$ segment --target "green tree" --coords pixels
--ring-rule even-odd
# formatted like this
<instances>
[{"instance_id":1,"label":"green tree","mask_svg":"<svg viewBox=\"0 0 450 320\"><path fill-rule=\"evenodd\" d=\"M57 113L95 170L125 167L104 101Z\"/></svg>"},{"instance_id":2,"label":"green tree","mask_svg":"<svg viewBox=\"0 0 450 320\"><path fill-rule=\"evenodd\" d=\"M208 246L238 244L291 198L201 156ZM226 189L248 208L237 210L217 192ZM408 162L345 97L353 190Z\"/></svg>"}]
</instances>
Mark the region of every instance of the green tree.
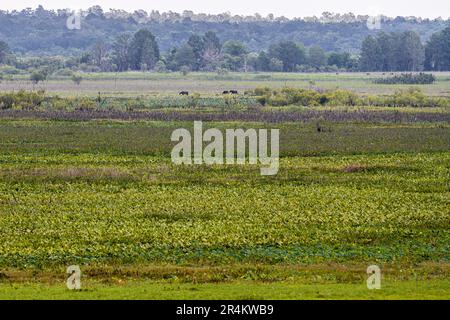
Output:
<instances>
[{"instance_id":1,"label":"green tree","mask_svg":"<svg viewBox=\"0 0 450 320\"><path fill-rule=\"evenodd\" d=\"M6 58L10 51L9 47L7 43L3 41L0 41L0 64L6 63Z\"/></svg>"},{"instance_id":2,"label":"green tree","mask_svg":"<svg viewBox=\"0 0 450 320\"><path fill-rule=\"evenodd\" d=\"M92 61L93 64L98 67L103 71L106 71L105 64L108 53L108 46L103 40L99 40L98 42L97 40L93 47L90 54Z\"/></svg>"},{"instance_id":3,"label":"green tree","mask_svg":"<svg viewBox=\"0 0 450 320\"><path fill-rule=\"evenodd\" d=\"M157 62L154 69L156 70L154 71L161 73L166 72L167 68L166 70L166 63L165 65L164 61L161 60Z\"/></svg>"},{"instance_id":4,"label":"green tree","mask_svg":"<svg viewBox=\"0 0 450 320\"><path fill-rule=\"evenodd\" d=\"M165 58L165 64L167 69L169 70L176 71L178 68L175 61L175 56L177 52L177 48L172 48L172 49L168 51L164 58Z\"/></svg>"},{"instance_id":5,"label":"green tree","mask_svg":"<svg viewBox=\"0 0 450 320\"><path fill-rule=\"evenodd\" d=\"M231 40L226 42L223 46L222 51L224 55L224 63L226 68L235 71L237 71L243 68L246 61L246 56L248 51L245 45L238 41Z\"/></svg>"},{"instance_id":6,"label":"green tree","mask_svg":"<svg viewBox=\"0 0 450 320\"><path fill-rule=\"evenodd\" d=\"M120 34L116 39L112 46L113 50L113 61L117 67L117 70L121 72L123 71L127 71L129 67L130 63L130 40L131 36L128 34Z\"/></svg>"},{"instance_id":7,"label":"green tree","mask_svg":"<svg viewBox=\"0 0 450 320\"><path fill-rule=\"evenodd\" d=\"M306 60L305 51L303 46L297 44L291 41L283 41L279 43L274 45L269 48L269 55L271 59L275 58L283 62L283 71L288 72L296 71L294 70L298 65L305 64Z\"/></svg>"},{"instance_id":8,"label":"green tree","mask_svg":"<svg viewBox=\"0 0 450 320\"><path fill-rule=\"evenodd\" d=\"M215 32L211 31L207 31L203 37L204 48L205 50L210 49L220 52L222 47L221 43Z\"/></svg>"},{"instance_id":9,"label":"green tree","mask_svg":"<svg viewBox=\"0 0 450 320\"><path fill-rule=\"evenodd\" d=\"M34 71L30 76L30 80L35 84L37 84L46 80L47 76L44 72L40 71Z\"/></svg>"},{"instance_id":10,"label":"green tree","mask_svg":"<svg viewBox=\"0 0 450 320\"><path fill-rule=\"evenodd\" d=\"M428 42L427 42L425 50L425 67L427 70L440 71L450 71L450 27L448 27L440 32L433 34Z\"/></svg>"},{"instance_id":11,"label":"green tree","mask_svg":"<svg viewBox=\"0 0 450 320\"><path fill-rule=\"evenodd\" d=\"M81 75L77 74L73 74L71 78L74 83L78 85L80 85L83 79L83 77Z\"/></svg>"},{"instance_id":12,"label":"green tree","mask_svg":"<svg viewBox=\"0 0 450 320\"><path fill-rule=\"evenodd\" d=\"M400 56L400 60L396 70L403 71L419 71L423 69L424 57L425 57L424 48L422 44L419 36L417 33L410 31L405 31L401 36L400 45L402 49L402 53Z\"/></svg>"},{"instance_id":13,"label":"green tree","mask_svg":"<svg viewBox=\"0 0 450 320\"><path fill-rule=\"evenodd\" d=\"M195 53L193 49L190 45L186 44L177 50L174 56L174 62L178 69L179 69L184 66L189 68L189 70L193 70L193 68L196 62Z\"/></svg>"},{"instance_id":14,"label":"green tree","mask_svg":"<svg viewBox=\"0 0 450 320\"><path fill-rule=\"evenodd\" d=\"M327 64L331 66L335 66L339 68L344 68L348 69L351 68L352 64L351 57L349 53L345 52L343 53L339 53L334 52L330 53L327 60Z\"/></svg>"},{"instance_id":15,"label":"green tree","mask_svg":"<svg viewBox=\"0 0 450 320\"><path fill-rule=\"evenodd\" d=\"M187 43L192 49L194 53L195 59L195 61L192 66L192 70L197 71L202 67L203 63L203 56L205 48L205 46L203 38L198 35L191 35Z\"/></svg>"},{"instance_id":16,"label":"green tree","mask_svg":"<svg viewBox=\"0 0 450 320\"><path fill-rule=\"evenodd\" d=\"M180 71L183 76L187 76L191 70L190 69L188 66L182 66L181 68L180 66Z\"/></svg>"},{"instance_id":17,"label":"green tree","mask_svg":"<svg viewBox=\"0 0 450 320\"><path fill-rule=\"evenodd\" d=\"M225 42L222 49L223 53L229 54L233 56L243 56L248 53L246 46L242 43L238 41L232 40Z\"/></svg>"},{"instance_id":18,"label":"green tree","mask_svg":"<svg viewBox=\"0 0 450 320\"><path fill-rule=\"evenodd\" d=\"M143 66L149 69L153 69L155 65L160 59L160 55L159 48L154 35L150 31L146 29L141 29L135 33L131 41L130 48L130 65L133 70L142 70Z\"/></svg>"},{"instance_id":19,"label":"green tree","mask_svg":"<svg viewBox=\"0 0 450 320\"><path fill-rule=\"evenodd\" d=\"M378 64L375 68L379 71L396 71L401 54L400 49L399 36L396 34L387 34L382 32L378 34L376 39L377 45L377 58Z\"/></svg>"},{"instance_id":20,"label":"green tree","mask_svg":"<svg viewBox=\"0 0 450 320\"><path fill-rule=\"evenodd\" d=\"M326 55L324 51L321 47L317 46L313 46L309 48L308 57L308 61L309 65L315 68L319 68L326 65L327 60Z\"/></svg>"},{"instance_id":21,"label":"green tree","mask_svg":"<svg viewBox=\"0 0 450 320\"><path fill-rule=\"evenodd\" d=\"M360 62L360 67L362 71L417 71L422 70L424 58L424 49L419 36L415 32L409 31L401 33L393 33L387 34L383 32L379 33L376 38L370 36L365 39L362 44Z\"/></svg>"},{"instance_id":22,"label":"green tree","mask_svg":"<svg viewBox=\"0 0 450 320\"><path fill-rule=\"evenodd\" d=\"M365 38L362 44L360 62L359 61L361 71L376 71L382 69L381 52L377 41L373 36L369 36Z\"/></svg>"},{"instance_id":23,"label":"green tree","mask_svg":"<svg viewBox=\"0 0 450 320\"><path fill-rule=\"evenodd\" d=\"M284 66L283 61L280 60L276 58L271 58L269 66L270 66L270 70L276 72L282 72Z\"/></svg>"},{"instance_id":24,"label":"green tree","mask_svg":"<svg viewBox=\"0 0 450 320\"><path fill-rule=\"evenodd\" d=\"M256 63L256 70L261 71L270 71L270 66L271 60L268 55L265 51L261 51L258 56Z\"/></svg>"}]
</instances>

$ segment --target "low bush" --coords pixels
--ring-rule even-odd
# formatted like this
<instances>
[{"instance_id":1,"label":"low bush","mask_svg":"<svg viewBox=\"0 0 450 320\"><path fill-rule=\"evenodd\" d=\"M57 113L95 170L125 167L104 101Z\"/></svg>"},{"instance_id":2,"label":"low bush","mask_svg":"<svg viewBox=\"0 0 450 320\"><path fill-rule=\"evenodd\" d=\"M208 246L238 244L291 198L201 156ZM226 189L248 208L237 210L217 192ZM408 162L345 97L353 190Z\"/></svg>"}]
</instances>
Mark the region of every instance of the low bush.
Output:
<instances>
[{"instance_id":1,"label":"low bush","mask_svg":"<svg viewBox=\"0 0 450 320\"><path fill-rule=\"evenodd\" d=\"M435 82L437 77L433 76L435 75L422 73L416 74L408 73L410 74L404 74L396 75L392 77L384 78L380 78L373 80L374 83L379 84L431 84Z\"/></svg>"},{"instance_id":2,"label":"low bush","mask_svg":"<svg viewBox=\"0 0 450 320\"><path fill-rule=\"evenodd\" d=\"M34 91L29 92L21 90L22 91L16 92L6 93L0 94L0 109L34 109L40 106L46 99L44 90Z\"/></svg>"},{"instance_id":3,"label":"low bush","mask_svg":"<svg viewBox=\"0 0 450 320\"><path fill-rule=\"evenodd\" d=\"M311 90L295 88L285 88L274 90L265 87L263 88L257 88L248 95L256 96L256 100L260 105L279 106L297 105L300 106L372 106L398 107L445 107L450 105L450 99L446 98L428 96L415 87L407 90L401 90L396 92L392 95L384 96L363 96L347 90L334 90L322 92L319 90Z\"/></svg>"}]
</instances>

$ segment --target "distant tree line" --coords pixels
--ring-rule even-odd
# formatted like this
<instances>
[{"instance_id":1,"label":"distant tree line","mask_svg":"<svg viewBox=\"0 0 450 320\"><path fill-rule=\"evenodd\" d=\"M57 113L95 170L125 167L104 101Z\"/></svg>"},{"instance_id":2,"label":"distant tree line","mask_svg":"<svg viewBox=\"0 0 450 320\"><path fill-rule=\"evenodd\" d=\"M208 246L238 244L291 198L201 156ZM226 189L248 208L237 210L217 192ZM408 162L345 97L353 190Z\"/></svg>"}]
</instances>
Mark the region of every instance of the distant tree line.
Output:
<instances>
[{"instance_id":1,"label":"distant tree line","mask_svg":"<svg viewBox=\"0 0 450 320\"><path fill-rule=\"evenodd\" d=\"M423 45L417 33L411 31L407 31L402 33L392 33L388 34L383 32L379 33L376 37L369 36L363 41L361 51L359 62L359 69L362 71L420 71L424 70L435 71L445 71L450 70L450 26L443 30L443 31L433 34L427 43Z\"/></svg>"},{"instance_id":2,"label":"distant tree line","mask_svg":"<svg viewBox=\"0 0 450 320\"><path fill-rule=\"evenodd\" d=\"M96 41L90 49L77 56L63 59L57 57L23 58L14 56L5 41L0 41L0 64L8 64L17 69L29 70L33 71L39 69L46 75L57 72L63 76L65 69L80 71L115 71L122 72L127 70L164 72L169 71L180 71L185 74L191 71L215 71L221 73L232 71L292 72L377 71L389 72L410 71L439 71L450 70L450 27L432 35L424 46L416 32L388 33L381 32L374 36L369 36L363 41L360 56L346 52L327 52L319 46L313 45L307 48L302 44L287 40L272 44L267 50L253 52L243 43L237 40L228 40L223 44L215 32L209 31L203 34L192 34L185 43L171 49L161 54L157 40L153 33L147 29L140 29L133 34L125 33L118 35L112 42ZM2 68L3 72L8 74L8 68Z\"/></svg>"},{"instance_id":3,"label":"distant tree line","mask_svg":"<svg viewBox=\"0 0 450 320\"><path fill-rule=\"evenodd\" d=\"M214 31L223 43L234 40L245 43L250 52L267 51L271 44L287 40L303 44L308 48L314 45L320 46L327 52L346 52L357 54L365 37L376 34L378 30L372 30L367 27L368 15L340 14L325 12L320 16L288 19L284 17L277 17L272 14L265 16L257 14L249 16L232 15L228 13L213 15L186 11L182 13L137 10L133 12L111 9L107 11L98 6L94 6L79 13L81 17L81 30L69 30L66 26L66 21L73 12L68 9L47 10L40 6L34 9L28 8L18 11L8 11L0 10L0 38L8 43L13 51L19 54L36 55L54 55L69 56L88 50L97 39L101 39L107 43L112 43L119 34L126 33L132 34L141 29L151 30L157 40L161 52L166 52L174 47L179 47L186 43L194 30L198 34L204 34L210 30ZM393 32L415 31L423 41L427 41L433 33L449 26L450 20L438 19L425 19L413 17L398 17L392 18L380 16L382 30L388 33Z\"/></svg>"}]
</instances>

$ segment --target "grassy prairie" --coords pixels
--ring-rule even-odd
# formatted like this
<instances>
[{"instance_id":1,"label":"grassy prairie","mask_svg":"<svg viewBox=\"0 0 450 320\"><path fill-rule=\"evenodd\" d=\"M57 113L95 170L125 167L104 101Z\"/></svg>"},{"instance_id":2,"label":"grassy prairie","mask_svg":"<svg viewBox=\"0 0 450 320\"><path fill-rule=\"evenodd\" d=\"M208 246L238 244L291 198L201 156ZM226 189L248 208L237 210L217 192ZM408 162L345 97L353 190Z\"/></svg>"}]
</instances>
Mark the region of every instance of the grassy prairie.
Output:
<instances>
[{"instance_id":1,"label":"grassy prairie","mask_svg":"<svg viewBox=\"0 0 450 320\"><path fill-rule=\"evenodd\" d=\"M318 119L324 131L318 133L316 123L273 123L229 121L204 123L205 128L250 128L271 127L280 129L281 161L278 176L261 177L258 166L174 166L170 159L170 133L177 128L192 128L192 122L103 120L69 121L27 119L1 119L0 124L0 298L84 299L88 298L177 299L181 298L280 299L335 299L339 298L390 299L449 299L449 225L450 127L446 122L397 123L391 122L328 122ZM64 286L65 267L80 264L83 274L83 292L69 292ZM372 264L380 265L383 275L382 290L374 292L365 287L365 268ZM444 116L448 110L439 110Z\"/></svg>"},{"instance_id":2,"label":"grassy prairie","mask_svg":"<svg viewBox=\"0 0 450 320\"><path fill-rule=\"evenodd\" d=\"M37 300L41 299L48 300L54 299L59 300L108 299L170 300L225 300L261 300L268 299L272 300L329 299L357 299L374 300L421 299L445 300L450 298L448 290L450 283L448 279L417 281L412 280L404 281L385 281L381 290L368 290L363 282L359 283L320 283L312 284L298 283L294 281L280 281L273 283L268 283L252 281L238 281L226 283L212 283L194 284L166 282L142 281L118 281L112 285L93 281L83 282L85 287L80 291L69 291L64 286L64 282L52 285L39 283L13 284L0 285L0 299L24 299Z\"/></svg>"},{"instance_id":3,"label":"grassy prairie","mask_svg":"<svg viewBox=\"0 0 450 320\"><path fill-rule=\"evenodd\" d=\"M286 87L311 88L311 86L327 89L345 89L364 94L391 94L400 89L406 89L412 87L419 88L428 95L443 96L450 96L450 76L449 72L436 73L437 81L434 85L389 85L375 84L371 82L376 78L388 76L381 73L330 73L316 74L278 73L233 73L223 76L219 76L214 73L192 73L186 76L176 73L161 73L128 72L126 73L96 73L83 75L84 79L80 85L76 85L69 77L51 77L44 84L33 85L27 76L14 76L12 81L1 81L0 86L0 91L16 91L21 89L28 90L35 88L42 88L52 94L57 94L63 96L95 96L100 92L106 96L117 97L127 97L165 95L177 95L182 89L207 95L221 94L223 90L235 89L241 91L250 90L260 86L266 86L274 88Z\"/></svg>"}]
</instances>

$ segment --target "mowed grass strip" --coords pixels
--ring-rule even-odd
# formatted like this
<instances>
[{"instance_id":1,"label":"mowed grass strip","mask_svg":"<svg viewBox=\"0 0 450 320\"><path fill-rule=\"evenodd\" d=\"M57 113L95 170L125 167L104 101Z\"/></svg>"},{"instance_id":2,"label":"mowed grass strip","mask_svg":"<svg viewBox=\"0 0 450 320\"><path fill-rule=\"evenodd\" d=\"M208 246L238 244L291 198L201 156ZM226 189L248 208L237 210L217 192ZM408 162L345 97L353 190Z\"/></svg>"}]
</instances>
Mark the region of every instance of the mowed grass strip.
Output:
<instances>
[{"instance_id":1,"label":"mowed grass strip","mask_svg":"<svg viewBox=\"0 0 450 320\"><path fill-rule=\"evenodd\" d=\"M450 298L448 289L450 282L447 278L443 280L415 281L384 281L380 290L368 290L364 281L360 283L346 283L308 284L282 281L274 283L265 283L250 281L238 281L229 283L207 284L189 284L183 283L179 284L147 281L119 281L114 284L107 284L89 281L83 283L84 287L79 291L71 291L66 288L64 282L54 285L36 283L5 285L0 286L0 300L7 300L45 300L93 300L111 299L124 300L226 300L309 300L334 299L395 300L399 299L430 300L445 300Z\"/></svg>"}]
</instances>

